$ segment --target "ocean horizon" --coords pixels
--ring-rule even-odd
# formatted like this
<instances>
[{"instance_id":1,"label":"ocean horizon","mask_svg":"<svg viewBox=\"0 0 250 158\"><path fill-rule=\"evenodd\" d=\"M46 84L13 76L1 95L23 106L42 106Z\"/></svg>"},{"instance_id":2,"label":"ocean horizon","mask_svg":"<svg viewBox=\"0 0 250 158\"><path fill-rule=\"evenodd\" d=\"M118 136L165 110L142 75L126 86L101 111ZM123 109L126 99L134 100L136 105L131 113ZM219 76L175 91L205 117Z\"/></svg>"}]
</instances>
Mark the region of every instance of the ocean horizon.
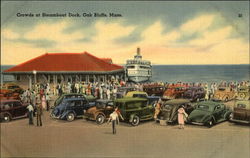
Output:
<instances>
[{"instance_id":1,"label":"ocean horizon","mask_svg":"<svg viewBox=\"0 0 250 158\"><path fill-rule=\"evenodd\" d=\"M160 64L158 65L154 64L156 65L152 65L152 77L150 81L155 82L166 82L170 83L183 82L193 83L194 82L204 82L211 83L215 82L218 83L222 81L232 82L236 81L238 82L245 81L249 81L250 75L250 64L239 64L235 65L231 64L211 65L164 65ZM15 78L11 75L3 75L3 82L7 82L15 80L13 79ZM1 65L1 72L14 66L16 65Z\"/></svg>"}]
</instances>

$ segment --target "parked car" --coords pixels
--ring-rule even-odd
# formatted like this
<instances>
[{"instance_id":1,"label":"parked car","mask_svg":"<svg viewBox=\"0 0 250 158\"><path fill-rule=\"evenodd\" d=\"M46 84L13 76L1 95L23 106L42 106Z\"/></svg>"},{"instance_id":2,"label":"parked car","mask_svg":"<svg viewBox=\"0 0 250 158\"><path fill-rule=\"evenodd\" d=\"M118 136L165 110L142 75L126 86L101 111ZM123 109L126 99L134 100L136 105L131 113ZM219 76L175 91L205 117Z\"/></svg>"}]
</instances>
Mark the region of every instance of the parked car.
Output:
<instances>
[{"instance_id":1,"label":"parked car","mask_svg":"<svg viewBox=\"0 0 250 158\"><path fill-rule=\"evenodd\" d=\"M193 111L194 108L191 103L188 99L172 99L174 100L170 100L163 102L162 108L158 116L158 119L161 120L166 120L166 123L169 124L176 124L178 121L178 109L182 107L183 104L186 113L189 114Z\"/></svg>"},{"instance_id":2,"label":"parked car","mask_svg":"<svg viewBox=\"0 0 250 158\"><path fill-rule=\"evenodd\" d=\"M150 97L151 95L158 96L162 96L165 91L165 87L163 85L157 84L150 84L148 85L144 85L143 87L143 91L145 91Z\"/></svg>"},{"instance_id":3,"label":"parked car","mask_svg":"<svg viewBox=\"0 0 250 158\"><path fill-rule=\"evenodd\" d=\"M85 118L91 120L95 120L97 124L102 124L108 119L110 114L114 111L114 102L110 100L97 100L95 106L88 109L84 114Z\"/></svg>"},{"instance_id":4,"label":"parked car","mask_svg":"<svg viewBox=\"0 0 250 158\"><path fill-rule=\"evenodd\" d=\"M187 88L186 87L178 86L171 86L169 87L168 87L166 91L165 91L163 95L163 99L174 99L183 98L184 92L185 92Z\"/></svg>"},{"instance_id":5,"label":"parked car","mask_svg":"<svg viewBox=\"0 0 250 158\"><path fill-rule=\"evenodd\" d=\"M183 98L188 99L190 99L192 101L199 101L204 99L205 97L205 93L206 93L203 87L199 87L196 86L192 87L186 88L188 89L184 92L183 97Z\"/></svg>"},{"instance_id":6,"label":"parked car","mask_svg":"<svg viewBox=\"0 0 250 158\"><path fill-rule=\"evenodd\" d=\"M148 96L149 95L145 92L141 91L132 91L128 92L125 96L126 97L130 97L137 98L135 97L140 98L147 98Z\"/></svg>"},{"instance_id":7,"label":"parked car","mask_svg":"<svg viewBox=\"0 0 250 158\"><path fill-rule=\"evenodd\" d=\"M23 104L20 100L1 100L0 105L0 116L1 122L8 122L14 119L26 117L28 116L27 104Z\"/></svg>"},{"instance_id":8,"label":"parked car","mask_svg":"<svg viewBox=\"0 0 250 158\"><path fill-rule=\"evenodd\" d=\"M248 100L243 100L241 101L237 101L234 106L233 111L233 112L230 116L230 121L232 122L239 123L243 123L250 124L250 101Z\"/></svg>"},{"instance_id":9,"label":"parked car","mask_svg":"<svg viewBox=\"0 0 250 158\"><path fill-rule=\"evenodd\" d=\"M0 92L0 100L20 100L20 94L18 93L16 93L10 90L6 89L1 89Z\"/></svg>"},{"instance_id":10,"label":"parked car","mask_svg":"<svg viewBox=\"0 0 250 158\"><path fill-rule=\"evenodd\" d=\"M204 125L210 127L211 127L215 124L228 120L229 120L230 114L233 112L228 108L221 102L207 101L203 101L205 102L201 102L196 105L195 108L190 114L187 119L189 123L199 125Z\"/></svg>"},{"instance_id":11,"label":"parked car","mask_svg":"<svg viewBox=\"0 0 250 158\"><path fill-rule=\"evenodd\" d=\"M64 100L60 103L52 110L51 115L52 118L62 119L66 119L68 121L72 121L77 117L81 117L84 115L84 111L91 107L92 106L85 97L80 97L78 98L72 98L62 99Z\"/></svg>"},{"instance_id":12,"label":"parked car","mask_svg":"<svg viewBox=\"0 0 250 158\"><path fill-rule=\"evenodd\" d=\"M237 94L237 98L235 99L244 100L249 100L250 98L250 93L249 95L250 91L250 86L242 86L238 89Z\"/></svg>"},{"instance_id":13,"label":"parked car","mask_svg":"<svg viewBox=\"0 0 250 158\"><path fill-rule=\"evenodd\" d=\"M123 98L127 93L131 91L135 91L137 89L134 87L122 87L118 88L118 89L115 95L116 95L116 98Z\"/></svg>"},{"instance_id":14,"label":"parked car","mask_svg":"<svg viewBox=\"0 0 250 158\"><path fill-rule=\"evenodd\" d=\"M54 106L53 108L60 104L64 99L73 98L85 98L89 101L87 102L93 102L97 99L95 97L91 95L87 95L78 93L71 93L67 94L64 94L59 97L55 100Z\"/></svg>"},{"instance_id":15,"label":"parked car","mask_svg":"<svg viewBox=\"0 0 250 158\"><path fill-rule=\"evenodd\" d=\"M14 93L19 93L20 94L24 92L24 90L18 85L14 83L5 83L4 85L3 83L2 89L5 89L10 90Z\"/></svg>"},{"instance_id":16,"label":"parked car","mask_svg":"<svg viewBox=\"0 0 250 158\"><path fill-rule=\"evenodd\" d=\"M120 111L124 119L124 121L128 122L132 125L135 126L139 125L140 121L149 120L153 119L154 113L154 108L152 105L148 104L148 99L142 98L131 98L127 97L127 98L116 99L115 101L115 105Z\"/></svg>"},{"instance_id":17,"label":"parked car","mask_svg":"<svg viewBox=\"0 0 250 158\"><path fill-rule=\"evenodd\" d=\"M215 91L214 98L212 99L217 100L225 101L226 102L235 98L235 92L231 89L233 88L227 87L219 87L218 90Z\"/></svg>"}]
</instances>

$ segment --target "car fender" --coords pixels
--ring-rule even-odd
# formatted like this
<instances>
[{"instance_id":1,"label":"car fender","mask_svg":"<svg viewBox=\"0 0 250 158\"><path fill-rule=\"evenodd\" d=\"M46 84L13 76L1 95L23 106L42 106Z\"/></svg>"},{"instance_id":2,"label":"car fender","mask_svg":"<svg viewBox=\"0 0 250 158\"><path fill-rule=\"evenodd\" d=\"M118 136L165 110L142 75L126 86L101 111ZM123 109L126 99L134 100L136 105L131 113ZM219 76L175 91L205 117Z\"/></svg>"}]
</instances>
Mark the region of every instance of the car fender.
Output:
<instances>
[{"instance_id":1,"label":"car fender","mask_svg":"<svg viewBox=\"0 0 250 158\"><path fill-rule=\"evenodd\" d=\"M232 111L226 111L224 115L224 118L227 120L229 120L230 114L231 116Z\"/></svg>"},{"instance_id":2,"label":"car fender","mask_svg":"<svg viewBox=\"0 0 250 158\"><path fill-rule=\"evenodd\" d=\"M106 115L102 112L96 112L95 115L95 119L96 121L96 117L100 114L104 116L106 120Z\"/></svg>"},{"instance_id":3,"label":"car fender","mask_svg":"<svg viewBox=\"0 0 250 158\"><path fill-rule=\"evenodd\" d=\"M203 122L204 120L204 123L206 123L212 119L214 122L216 121L213 115L208 115L204 118Z\"/></svg>"},{"instance_id":4,"label":"car fender","mask_svg":"<svg viewBox=\"0 0 250 158\"><path fill-rule=\"evenodd\" d=\"M129 120L129 122L132 122L134 116L138 114L131 114Z\"/></svg>"},{"instance_id":5,"label":"car fender","mask_svg":"<svg viewBox=\"0 0 250 158\"><path fill-rule=\"evenodd\" d=\"M62 119L66 118L66 117L69 113L73 113L76 117L76 113L72 110L70 110L63 112L63 113L60 118Z\"/></svg>"},{"instance_id":6,"label":"car fender","mask_svg":"<svg viewBox=\"0 0 250 158\"><path fill-rule=\"evenodd\" d=\"M0 118L3 119L4 118L4 114L5 116L6 114L10 116L11 120L12 119L12 115L8 112L4 112L0 114Z\"/></svg>"}]
</instances>

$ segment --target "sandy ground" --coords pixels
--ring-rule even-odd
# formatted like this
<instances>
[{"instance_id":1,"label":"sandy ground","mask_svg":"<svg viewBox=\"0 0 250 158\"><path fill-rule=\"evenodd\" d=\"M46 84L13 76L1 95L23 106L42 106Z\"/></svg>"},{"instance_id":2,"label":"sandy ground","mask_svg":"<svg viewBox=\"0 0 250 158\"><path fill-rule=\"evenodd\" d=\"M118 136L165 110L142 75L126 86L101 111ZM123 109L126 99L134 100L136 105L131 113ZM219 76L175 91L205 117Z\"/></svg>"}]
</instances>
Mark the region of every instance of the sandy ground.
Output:
<instances>
[{"instance_id":1,"label":"sandy ground","mask_svg":"<svg viewBox=\"0 0 250 158\"><path fill-rule=\"evenodd\" d=\"M220 123L211 128L191 125L186 125L185 129L181 130L176 126L162 126L152 121L147 121L142 123L136 127L132 127L126 123L121 123L117 128L118 132L115 136L111 132L111 124L98 125L93 121L87 121L84 119L78 119L72 122L51 119L46 111L42 117L44 126L40 127L28 125L28 119L21 119L6 123L1 123L1 157L129 157L150 157L189 158L245 158L250 157L250 127L245 125L239 125L227 122ZM228 105L233 104L229 102Z\"/></svg>"}]
</instances>

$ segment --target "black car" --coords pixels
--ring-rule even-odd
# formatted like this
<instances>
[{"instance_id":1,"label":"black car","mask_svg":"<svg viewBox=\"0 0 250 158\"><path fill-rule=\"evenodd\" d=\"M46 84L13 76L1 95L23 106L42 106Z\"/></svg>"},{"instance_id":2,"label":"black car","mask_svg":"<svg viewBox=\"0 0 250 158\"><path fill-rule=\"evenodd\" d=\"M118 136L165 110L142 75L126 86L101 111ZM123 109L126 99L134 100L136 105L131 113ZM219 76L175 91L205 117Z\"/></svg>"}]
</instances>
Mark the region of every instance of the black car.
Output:
<instances>
[{"instance_id":1,"label":"black car","mask_svg":"<svg viewBox=\"0 0 250 158\"><path fill-rule=\"evenodd\" d=\"M55 107L51 113L51 116L52 118L65 119L68 121L72 121L77 117L82 117L84 115L84 111L93 106L92 104L89 104L88 100L86 98L82 97L83 98L72 98L64 99L60 104Z\"/></svg>"},{"instance_id":2,"label":"black car","mask_svg":"<svg viewBox=\"0 0 250 158\"><path fill-rule=\"evenodd\" d=\"M14 119L16 119L26 117L28 116L27 104L23 104L21 101L17 100L1 100L0 105L0 121L3 122L8 122Z\"/></svg>"},{"instance_id":3,"label":"black car","mask_svg":"<svg viewBox=\"0 0 250 158\"><path fill-rule=\"evenodd\" d=\"M191 101L195 101L204 100L205 96L205 91L203 87L190 87L184 92L183 97L183 98L188 99Z\"/></svg>"},{"instance_id":4,"label":"black car","mask_svg":"<svg viewBox=\"0 0 250 158\"><path fill-rule=\"evenodd\" d=\"M93 102L97 99L95 97L91 95L87 95L78 93L70 93L68 94L64 94L59 97L55 100L54 106L53 108L60 104L64 99L75 98L86 98L89 102Z\"/></svg>"},{"instance_id":5,"label":"black car","mask_svg":"<svg viewBox=\"0 0 250 158\"><path fill-rule=\"evenodd\" d=\"M172 99L174 100L169 100L164 102L162 106L162 108L158 116L158 119L161 120L166 120L166 123L169 124L176 124L178 121L178 109L184 105L184 109L187 114L190 114L194 109L194 108L191 104L189 100L185 99Z\"/></svg>"}]
</instances>

